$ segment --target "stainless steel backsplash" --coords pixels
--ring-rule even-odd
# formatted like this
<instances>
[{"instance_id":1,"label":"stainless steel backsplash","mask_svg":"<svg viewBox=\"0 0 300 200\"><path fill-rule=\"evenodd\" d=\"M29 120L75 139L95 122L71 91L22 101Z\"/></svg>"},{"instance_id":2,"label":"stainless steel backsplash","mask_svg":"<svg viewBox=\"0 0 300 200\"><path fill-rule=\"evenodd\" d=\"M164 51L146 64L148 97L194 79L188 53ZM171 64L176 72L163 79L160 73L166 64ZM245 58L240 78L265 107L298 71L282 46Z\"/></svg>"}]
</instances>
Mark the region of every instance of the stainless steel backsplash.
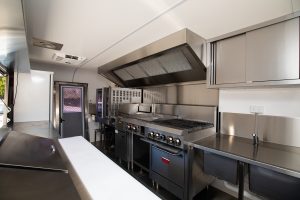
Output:
<instances>
[{"instance_id":1,"label":"stainless steel backsplash","mask_svg":"<svg viewBox=\"0 0 300 200\"><path fill-rule=\"evenodd\" d=\"M120 104L118 111L118 113L127 114L134 114L138 112L138 110L139 104L135 103L123 103L125 104Z\"/></svg>"},{"instance_id":2,"label":"stainless steel backsplash","mask_svg":"<svg viewBox=\"0 0 300 200\"><path fill-rule=\"evenodd\" d=\"M300 118L295 118L276 116L263 115L259 115L257 119L258 119L258 135L260 140L263 141L292 146L300 147ZM221 113L221 133L224 134L234 135L239 137L252 138L252 134L254 131L254 115L250 114L228 113Z\"/></svg>"},{"instance_id":3,"label":"stainless steel backsplash","mask_svg":"<svg viewBox=\"0 0 300 200\"><path fill-rule=\"evenodd\" d=\"M173 104L197 105L219 105L219 93L217 89L207 89L206 83L200 82L190 82L188 83L158 86L143 88L143 103L147 103L154 104L152 103Z\"/></svg>"},{"instance_id":4,"label":"stainless steel backsplash","mask_svg":"<svg viewBox=\"0 0 300 200\"><path fill-rule=\"evenodd\" d=\"M179 118L191 120L196 120L205 121L216 124L216 113L217 107L215 106L209 106L189 105L180 105L160 104L154 104L153 109L154 107L154 112L159 114L174 115L178 116Z\"/></svg>"}]
</instances>

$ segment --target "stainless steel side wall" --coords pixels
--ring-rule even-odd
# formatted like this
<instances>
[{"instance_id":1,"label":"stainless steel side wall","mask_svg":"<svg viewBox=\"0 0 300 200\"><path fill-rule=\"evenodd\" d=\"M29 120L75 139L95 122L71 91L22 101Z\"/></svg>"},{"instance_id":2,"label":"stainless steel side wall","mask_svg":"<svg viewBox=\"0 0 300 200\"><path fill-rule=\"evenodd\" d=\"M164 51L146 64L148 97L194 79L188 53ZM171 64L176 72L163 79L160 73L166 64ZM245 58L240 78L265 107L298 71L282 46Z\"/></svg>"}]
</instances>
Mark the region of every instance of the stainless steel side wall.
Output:
<instances>
[{"instance_id":1,"label":"stainless steel side wall","mask_svg":"<svg viewBox=\"0 0 300 200\"><path fill-rule=\"evenodd\" d=\"M260 140L263 141L292 146L300 147L300 118L294 118L277 116L259 115L258 118L258 135ZM254 131L254 115L249 114L227 113L221 113L221 133L226 134L242 137L248 138L252 138L252 134Z\"/></svg>"},{"instance_id":2,"label":"stainless steel side wall","mask_svg":"<svg viewBox=\"0 0 300 200\"><path fill-rule=\"evenodd\" d=\"M134 113L138 112L138 110L139 104L133 103L126 103L124 104L120 104L119 108L118 113L127 114L136 114Z\"/></svg>"},{"instance_id":3,"label":"stainless steel side wall","mask_svg":"<svg viewBox=\"0 0 300 200\"><path fill-rule=\"evenodd\" d=\"M143 103L151 103L174 104L197 105L219 105L219 93L218 89L207 89L207 86L205 82L189 82L187 83L166 85L143 88Z\"/></svg>"}]
</instances>

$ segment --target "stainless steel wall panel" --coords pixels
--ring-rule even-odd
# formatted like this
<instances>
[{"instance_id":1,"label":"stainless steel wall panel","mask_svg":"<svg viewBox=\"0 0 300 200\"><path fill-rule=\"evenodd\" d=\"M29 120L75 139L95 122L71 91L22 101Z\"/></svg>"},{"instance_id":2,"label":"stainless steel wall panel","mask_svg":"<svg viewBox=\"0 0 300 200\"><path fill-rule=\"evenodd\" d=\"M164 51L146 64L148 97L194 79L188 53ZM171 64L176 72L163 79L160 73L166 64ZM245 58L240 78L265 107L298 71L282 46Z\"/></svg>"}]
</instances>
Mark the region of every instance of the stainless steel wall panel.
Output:
<instances>
[{"instance_id":1,"label":"stainless steel wall panel","mask_svg":"<svg viewBox=\"0 0 300 200\"><path fill-rule=\"evenodd\" d=\"M194 106L182 105L178 105L175 110L176 114L177 115L184 119L188 119L193 120L197 119L202 121L206 121L211 123L215 123L215 119L216 107L200 106Z\"/></svg>"},{"instance_id":2,"label":"stainless steel wall panel","mask_svg":"<svg viewBox=\"0 0 300 200\"><path fill-rule=\"evenodd\" d=\"M274 143L291 146L300 147L300 118L293 118L281 116L258 115L258 136L260 141L262 141ZM226 113L225 113L221 113L221 133L231 135L252 139L252 133L254 133L254 129L255 125L254 116L253 114Z\"/></svg>"},{"instance_id":3,"label":"stainless steel wall panel","mask_svg":"<svg viewBox=\"0 0 300 200\"><path fill-rule=\"evenodd\" d=\"M219 101L219 94L218 90L214 89L207 89L206 84L202 83L198 83L194 84L193 83L187 84L182 85L178 84L170 85L166 85L155 87L144 88L143 93L144 91L144 103L155 103L174 104L197 105L218 105Z\"/></svg>"},{"instance_id":4,"label":"stainless steel wall panel","mask_svg":"<svg viewBox=\"0 0 300 200\"><path fill-rule=\"evenodd\" d=\"M246 69L246 38L244 34L237 36L233 37L223 40L217 42L216 45L216 84L237 83L244 82L246 81L246 77L245 73Z\"/></svg>"},{"instance_id":5,"label":"stainless steel wall panel","mask_svg":"<svg viewBox=\"0 0 300 200\"><path fill-rule=\"evenodd\" d=\"M258 116L258 120L259 124L258 129L259 137L265 141L286 145L298 147L300 147L300 118L293 118L276 116L272 116L260 115L262 116Z\"/></svg>"},{"instance_id":6,"label":"stainless steel wall panel","mask_svg":"<svg viewBox=\"0 0 300 200\"><path fill-rule=\"evenodd\" d=\"M189 85L179 85L177 91L177 96L178 104L182 104L201 105L218 105L219 103L219 91L217 90L211 89L207 89L206 84L193 84Z\"/></svg>"},{"instance_id":7,"label":"stainless steel wall panel","mask_svg":"<svg viewBox=\"0 0 300 200\"><path fill-rule=\"evenodd\" d=\"M153 108L155 113L159 114L172 115L176 115L176 105L168 104L153 104Z\"/></svg>"},{"instance_id":8,"label":"stainless steel wall panel","mask_svg":"<svg viewBox=\"0 0 300 200\"><path fill-rule=\"evenodd\" d=\"M198 120L205 121L213 123L215 123L216 106L209 106L189 105L182 105L162 104L155 104L153 109L155 109L155 113L160 114L171 115L175 115L179 117L180 118L194 120Z\"/></svg>"},{"instance_id":9,"label":"stainless steel wall panel","mask_svg":"<svg viewBox=\"0 0 300 200\"><path fill-rule=\"evenodd\" d=\"M249 114L229 113L221 113L221 126L220 130L222 134L234 135L235 136L248 138L252 138L252 134L254 133L254 115Z\"/></svg>"},{"instance_id":10,"label":"stainless steel wall panel","mask_svg":"<svg viewBox=\"0 0 300 200\"><path fill-rule=\"evenodd\" d=\"M291 20L286 21L263 28L252 31L246 33L246 81L259 81L278 80L295 79L299 79L299 17Z\"/></svg>"},{"instance_id":11,"label":"stainless steel wall panel","mask_svg":"<svg viewBox=\"0 0 300 200\"><path fill-rule=\"evenodd\" d=\"M118 112L120 113L127 114L136 114L134 113L138 112L138 110L139 104L130 103L126 103L124 104L120 104Z\"/></svg>"}]
</instances>

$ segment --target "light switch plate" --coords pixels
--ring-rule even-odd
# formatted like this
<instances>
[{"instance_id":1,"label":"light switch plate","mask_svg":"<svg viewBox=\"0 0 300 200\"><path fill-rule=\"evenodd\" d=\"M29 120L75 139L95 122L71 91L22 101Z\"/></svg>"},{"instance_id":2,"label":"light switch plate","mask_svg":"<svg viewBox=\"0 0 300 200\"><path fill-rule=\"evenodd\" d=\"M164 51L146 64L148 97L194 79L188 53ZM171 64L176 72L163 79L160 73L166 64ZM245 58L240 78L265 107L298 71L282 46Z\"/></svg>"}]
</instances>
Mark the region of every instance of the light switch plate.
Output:
<instances>
[{"instance_id":1,"label":"light switch plate","mask_svg":"<svg viewBox=\"0 0 300 200\"><path fill-rule=\"evenodd\" d=\"M251 105L250 108L250 113L252 113L263 114L264 112L264 106Z\"/></svg>"}]
</instances>

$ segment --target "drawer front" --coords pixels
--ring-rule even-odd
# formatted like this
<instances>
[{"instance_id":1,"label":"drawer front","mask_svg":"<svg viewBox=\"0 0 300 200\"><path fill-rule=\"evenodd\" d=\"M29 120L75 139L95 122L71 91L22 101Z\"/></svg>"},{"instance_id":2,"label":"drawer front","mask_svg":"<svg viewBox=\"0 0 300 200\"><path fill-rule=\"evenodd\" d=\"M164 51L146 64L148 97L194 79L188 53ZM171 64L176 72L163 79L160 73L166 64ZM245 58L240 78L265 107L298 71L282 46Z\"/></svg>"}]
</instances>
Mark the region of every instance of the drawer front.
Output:
<instances>
[{"instance_id":1,"label":"drawer front","mask_svg":"<svg viewBox=\"0 0 300 200\"><path fill-rule=\"evenodd\" d=\"M228 158L212 153L208 152L204 152L204 172L208 174L212 175L218 178L229 182L233 184L237 184L238 162L239 161Z\"/></svg>"},{"instance_id":2,"label":"drawer front","mask_svg":"<svg viewBox=\"0 0 300 200\"><path fill-rule=\"evenodd\" d=\"M158 174L180 186L183 187L184 183L184 154L183 152L177 155L168 152L157 147L152 145L151 150L151 162L152 170Z\"/></svg>"},{"instance_id":3,"label":"drawer front","mask_svg":"<svg viewBox=\"0 0 300 200\"><path fill-rule=\"evenodd\" d=\"M300 179L295 177L276 172L265 168L253 165L249 165L249 187L250 191L271 199L291 199L289 200L296 199L300 199Z\"/></svg>"}]
</instances>

